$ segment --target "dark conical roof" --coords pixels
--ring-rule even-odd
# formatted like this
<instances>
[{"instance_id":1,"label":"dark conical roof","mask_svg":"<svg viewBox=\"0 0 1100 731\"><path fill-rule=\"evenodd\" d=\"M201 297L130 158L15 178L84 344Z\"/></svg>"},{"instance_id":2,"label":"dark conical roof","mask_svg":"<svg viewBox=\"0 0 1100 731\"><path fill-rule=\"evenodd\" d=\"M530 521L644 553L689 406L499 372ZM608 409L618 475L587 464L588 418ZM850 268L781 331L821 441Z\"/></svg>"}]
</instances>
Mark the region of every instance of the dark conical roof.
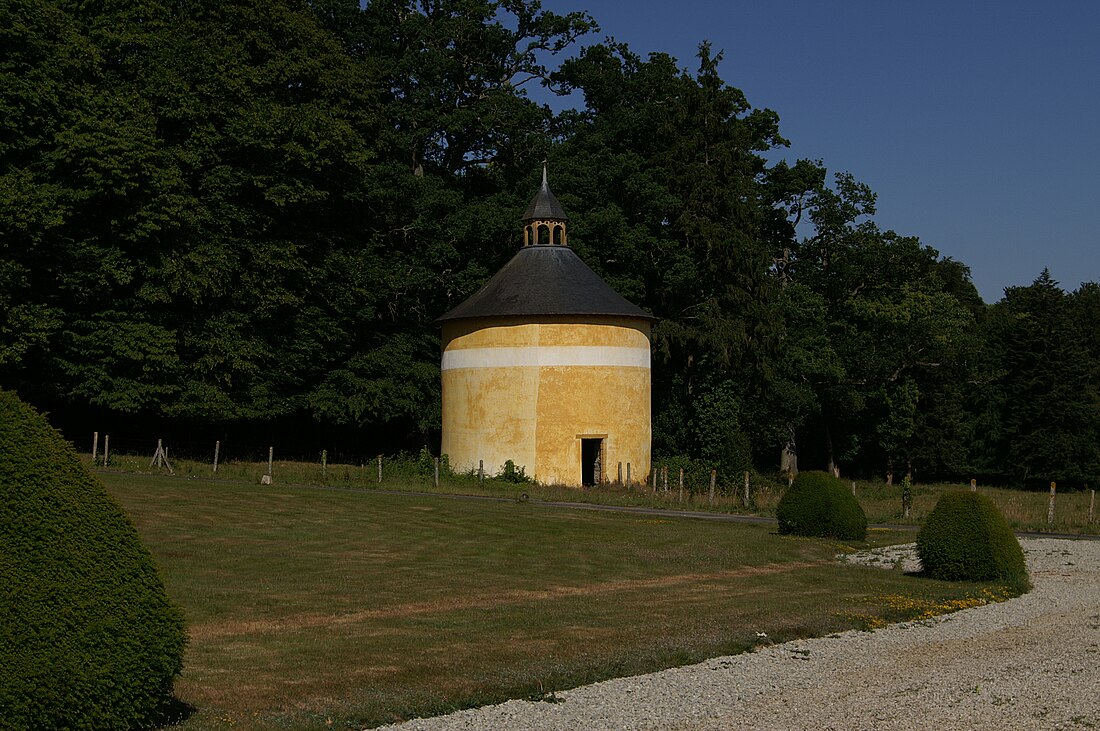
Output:
<instances>
[{"instance_id":1,"label":"dark conical roof","mask_svg":"<svg viewBox=\"0 0 1100 731\"><path fill-rule=\"evenodd\" d=\"M437 322L486 317L554 315L603 315L655 320L651 315L618 294L594 272L568 247L551 245L525 246L481 289L461 304L439 318Z\"/></svg>"},{"instance_id":2,"label":"dark conical roof","mask_svg":"<svg viewBox=\"0 0 1100 731\"><path fill-rule=\"evenodd\" d=\"M547 170L544 165L541 185L522 217L522 221L552 219L567 221L568 219L563 209L556 198L550 190L547 178Z\"/></svg>"}]
</instances>

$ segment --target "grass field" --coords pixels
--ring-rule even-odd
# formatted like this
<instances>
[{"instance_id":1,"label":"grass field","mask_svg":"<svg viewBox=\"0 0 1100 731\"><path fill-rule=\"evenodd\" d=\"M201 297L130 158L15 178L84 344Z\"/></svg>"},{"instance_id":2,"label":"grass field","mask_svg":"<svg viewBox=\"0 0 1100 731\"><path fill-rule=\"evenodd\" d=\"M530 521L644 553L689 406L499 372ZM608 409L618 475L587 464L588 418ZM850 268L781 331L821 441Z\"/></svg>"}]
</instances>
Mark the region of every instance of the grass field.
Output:
<instances>
[{"instance_id":1,"label":"grass field","mask_svg":"<svg viewBox=\"0 0 1100 731\"><path fill-rule=\"evenodd\" d=\"M824 541L776 537L772 527L551 508L534 503L466 501L448 497L249 484L102 472L100 477L130 515L161 568L170 594L183 606L192 638L176 694L196 709L180 731L216 729L300 729L357 728L516 697L534 697L604 678L645 672L748 649L755 645L939 613L980 601L997 590L985 585L940 583L891 571L835 564L832 556L846 548ZM911 534L873 532L872 545L911 539Z\"/></svg>"},{"instance_id":2,"label":"grass field","mask_svg":"<svg viewBox=\"0 0 1100 731\"><path fill-rule=\"evenodd\" d=\"M787 482L753 476L749 504L744 504L742 484L718 490L713 504L709 497L709 474L687 475L685 492L678 490L678 474L669 474L669 491L638 485L630 489L613 485L581 490L557 485L514 484L490 479L483 482L467 476L443 476L437 488L430 473L411 460L385 460L383 483L378 482L376 465L329 464L323 472L319 463L276 461L273 471L276 483L288 485L321 485L375 489L402 490L509 497L525 492L534 500L580 502L726 512L773 516ZM982 486L977 489L992 499L1015 530L1022 531L1100 535L1100 521L1089 519L1091 492L1067 485L1059 487L1053 524L1047 522L1049 493ZM914 484L912 511L907 519L902 513L900 483L889 487L883 482L858 480L855 492L871 523L919 525L945 491L970 489L960 484ZM267 470L267 462L230 462L221 465L216 478L256 484ZM173 463L177 475L207 480L215 477L210 463L182 460ZM131 472L150 472L150 456L112 455L111 468Z\"/></svg>"}]
</instances>

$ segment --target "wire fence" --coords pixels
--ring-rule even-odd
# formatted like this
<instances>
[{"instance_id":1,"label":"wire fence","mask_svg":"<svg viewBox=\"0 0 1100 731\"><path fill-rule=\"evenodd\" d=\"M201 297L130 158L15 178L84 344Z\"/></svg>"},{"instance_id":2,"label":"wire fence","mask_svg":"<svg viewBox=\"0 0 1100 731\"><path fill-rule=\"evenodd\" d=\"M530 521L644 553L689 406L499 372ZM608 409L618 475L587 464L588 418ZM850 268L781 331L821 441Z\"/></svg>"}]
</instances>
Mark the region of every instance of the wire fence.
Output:
<instances>
[{"instance_id":1,"label":"wire fence","mask_svg":"<svg viewBox=\"0 0 1100 731\"><path fill-rule=\"evenodd\" d=\"M303 449L299 447L234 440L215 440L161 439L154 437L141 437L93 432L88 438L88 445L75 444L79 453L91 453L97 464L101 465L105 454L108 460L113 456L148 454L151 459L156 452L159 442L170 458L214 464L215 456L219 464L235 462L265 462L271 456L280 461L307 462L320 462L324 454L330 463L365 465L374 462L380 452L376 450L349 450Z\"/></svg>"},{"instance_id":2,"label":"wire fence","mask_svg":"<svg viewBox=\"0 0 1100 731\"><path fill-rule=\"evenodd\" d=\"M230 441L167 440L129 435L117 436L92 432L86 446L77 445L78 451L89 457L96 467L132 472L158 472L264 483L341 485L351 487L431 487L457 492L472 491L476 485L490 492L511 490L516 484L540 499L569 500L584 495L582 499L689 509L708 509L772 515L788 484L787 478L747 472L735 476L722 473L699 460L682 457L654 458L651 470L643 475L631 472L628 466L611 465L605 482L578 490L576 486L534 484L520 474L474 470L464 473L451 472L445 460L427 452L384 455L375 450L285 450L277 445ZM1064 490L1051 483L1049 493L982 486L980 490L991 497L1016 529L1096 533L1095 491L1083 485ZM847 481L872 523L921 523L943 492L955 489L979 490L973 479L966 484L914 485L907 496L902 486L870 481Z\"/></svg>"}]
</instances>

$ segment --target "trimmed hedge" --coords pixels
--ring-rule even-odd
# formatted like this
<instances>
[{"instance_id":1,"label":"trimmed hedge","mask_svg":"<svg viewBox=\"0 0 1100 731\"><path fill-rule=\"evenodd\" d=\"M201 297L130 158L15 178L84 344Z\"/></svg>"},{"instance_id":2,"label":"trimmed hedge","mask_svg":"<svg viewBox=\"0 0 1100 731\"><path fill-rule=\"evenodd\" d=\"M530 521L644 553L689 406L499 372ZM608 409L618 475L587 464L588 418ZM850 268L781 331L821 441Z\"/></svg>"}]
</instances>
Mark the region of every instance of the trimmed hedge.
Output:
<instances>
[{"instance_id":1,"label":"trimmed hedge","mask_svg":"<svg viewBox=\"0 0 1100 731\"><path fill-rule=\"evenodd\" d=\"M1027 574L1024 556L1018 540L993 502L988 498L975 492L953 492L942 495L920 529L917 539L917 551L925 573L933 578L948 580L967 580L972 581L1005 580L1023 588L1027 586Z\"/></svg>"},{"instance_id":2,"label":"trimmed hedge","mask_svg":"<svg viewBox=\"0 0 1100 731\"><path fill-rule=\"evenodd\" d=\"M169 600L150 556L127 517L46 419L9 392L0 392L0 729L132 729L157 723L170 701L173 680L180 671L186 639L181 612Z\"/></svg>"},{"instance_id":3,"label":"trimmed hedge","mask_svg":"<svg viewBox=\"0 0 1100 731\"><path fill-rule=\"evenodd\" d=\"M861 506L841 480L825 472L809 471L799 473L778 504L776 512L780 534L835 538L846 540L865 540L867 530L867 518Z\"/></svg>"}]
</instances>

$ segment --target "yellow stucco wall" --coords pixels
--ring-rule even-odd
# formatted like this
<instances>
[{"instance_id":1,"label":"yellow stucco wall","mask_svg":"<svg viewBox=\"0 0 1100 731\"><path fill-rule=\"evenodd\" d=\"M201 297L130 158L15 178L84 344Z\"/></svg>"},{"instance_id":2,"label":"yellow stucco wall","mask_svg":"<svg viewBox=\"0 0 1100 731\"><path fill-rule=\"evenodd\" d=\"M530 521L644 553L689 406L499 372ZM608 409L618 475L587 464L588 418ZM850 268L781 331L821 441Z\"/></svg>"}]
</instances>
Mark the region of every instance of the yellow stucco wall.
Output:
<instances>
[{"instance_id":1,"label":"yellow stucco wall","mask_svg":"<svg viewBox=\"0 0 1100 731\"><path fill-rule=\"evenodd\" d=\"M605 479L616 480L618 463L630 464L633 481L640 482L649 476L651 439L650 325L646 320L610 317L570 318L543 317L536 319L491 318L445 322L443 330L442 413L442 450L456 470L476 469L482 459L487 473L496 473L508 458L540 482L581 485L581 438L604 438L603 470Z\"/></svg>"}]
</instances>

